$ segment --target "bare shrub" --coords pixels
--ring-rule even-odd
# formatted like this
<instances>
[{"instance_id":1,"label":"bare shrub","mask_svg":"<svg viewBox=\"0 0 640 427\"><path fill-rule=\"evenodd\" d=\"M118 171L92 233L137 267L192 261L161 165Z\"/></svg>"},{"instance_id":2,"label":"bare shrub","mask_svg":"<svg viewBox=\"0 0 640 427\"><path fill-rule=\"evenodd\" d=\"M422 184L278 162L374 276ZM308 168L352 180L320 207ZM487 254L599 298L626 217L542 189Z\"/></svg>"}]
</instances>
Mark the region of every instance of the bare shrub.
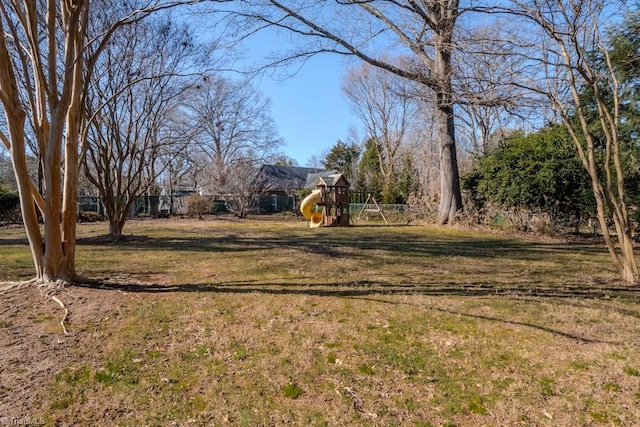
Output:
<instances>
[{"instance_id":1,"label":"bare shrub","mask_svg":"<svg viewBox=\"0 0 640 427\"><path fill-rule=\"evenodd\" d=\"M198 217L199 219L203 219L205 214L211 213L213 209L213 205L212 201L208 198L195 193L189 195L185 197L185 202L187 214L190 217Z\"/></svg>"},{"instance_id":2,"label":"bare shrub","mask_svg":"<svg viewBox=\"0 0 640 427\"><path fill-rule=\"evenodd\" d=\"M81 211L78 216L79 222L94 222L101 221L105 218L98 212L92 211Z\"/></svg>"},{"instance_id":3,"label":"bare shrub","mask_svg":"<svg viewBox=\"0 0 640 427\"><path fill-rule=\"evenodd\" d=\"M407 199L407 209L405 215L409 221L416 221L435 220L438 210L438 201L434 197L422 192L417 193L411 193Z\"/></svg>"},{"instance_id":4,"label":"bare shrub","mask_svg":"<svg viewBox=\"0 0 640 427\"><path fill-rule=\"evenodd\" d=\"M541 212L543 213L533 213L531 217L530 222L531 231L536 234L553 235L557 233L557 228L555 222L548 213Z\"/></svg>"},{"instance_id":5,"label":"bare shrub","mask_svg":"<svg viewBox=\"0 0 640 427\"><path fill-rule=\"evenodd\" d=\"M460 213L459 220L461 224L471 227L475 227L488 228L513 232L520 232L549 235L553 235L559 233L559 227L557 223L549 213L518 207L504 208L491 203L486 203L479 207L475 204L469 203L464 211Z\"/></svg>"}]
</instances>

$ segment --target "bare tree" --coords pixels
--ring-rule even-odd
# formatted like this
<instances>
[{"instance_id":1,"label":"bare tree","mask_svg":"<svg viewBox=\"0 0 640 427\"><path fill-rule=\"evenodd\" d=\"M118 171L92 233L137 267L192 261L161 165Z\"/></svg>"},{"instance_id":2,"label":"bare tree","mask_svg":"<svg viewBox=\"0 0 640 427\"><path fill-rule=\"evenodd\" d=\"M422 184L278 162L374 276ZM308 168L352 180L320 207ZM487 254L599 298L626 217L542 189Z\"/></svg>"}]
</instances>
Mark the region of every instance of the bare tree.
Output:
<instances>
[{"instance_id":1,"label":"bare tree","mask_svg":"<svg viewBox=\"0 0 640 427\"><path fill-rule=\"evenodd\" d=\"M83 130L85 97L87 90L87 83L106 44L118 29L141 19L158 10L174 7L192 1L146 0L128 2L131 7L122 15L97 26L90 6L97 3L83 0L52 1L0 1L0 98L7 123L7 131L0 133L0 139L10 151L21 202L22 214L35 268L35 282L52 286L60 286L77 279L75 268L77 190L81 134ZM31 120L37 154L43 165L43 192L39 191L30 178L27 164L26 119ZM40 230L36 209L40 210L44 223L44 231Z\"/></svg>"},{"instance_id":2,"label":"bare tree","mask_svg":"<svg viewBox=\"0 0 640 427\"><path fill-rule=\"evenodd\" d=\"M323 156L319 154L314 154L308 159L307 160L305 164L306 167L314 168L320 170L324 168L323 164L322 159Z\"/></svg>"},{"instance_id":3,"label":"bare tree","mask_svg":"<svg viewBox=\"0 0 640 427\"><path fill-rule=\"evenodd\" d=\"M419 105L413 98L408 96L407 91L403 86L407 82L393 74L365 63L356 69L351 69L343 82L342 89L354 110L364 125L371 137L375 139L381 174L383 178L383 202L388 203L393 203L393 194L396 175L396 167L399 161L400 150L409 132L416 122Z\"/></svg>"},{"instance_id":4,"label":"bare tree","mask_svg":"<svg viewBox=\"0 0 640 427\"><path fill-rule=\"evenodd\" d=\"M472 153L484 153L495 140L507 127L530 128L530 122L536 122L549 111L548 102L530 91L511 83L520 79L526 68L526 63L522 57L515 52L515 45L502 43L508 38L503 30L508 24L497 19L489 24L481 27L459 30L466 35L458 37L458 44L464 53L455 58L454 65L456 70L454 80L455 92L458 96L456 108L457 128L461 137L459 147L464 147ZM467 140L465 145L462 139Z\"/></svg>"},{"instance_id":5,"label":"bare tree","mask_svg":"<svg viewBox=\"0 0 640 427\"><path fill-rule=\"evenodd\" d=\"M38 12L35 1L24 5L0 3L2 39L0 43L0 95L7 121L8 135L2 135L3 142L10 150L20 196L22 213L36 270L36 280L50 283L59 280L70 280L75 276L74 263L76 197L73 193L77 179L78 145L82 113L82 91L84 87L83 52L86 36L85 30L89 15L89 3L77 1L59 8L50 2L46 16ZM31 118L35 121L36 137L45 168L46 199L39 193L30 179L26 161L25 122L27 108L32 111ZM34 199L45 220L44 239L39 229ZM60 32L65 35L64 50L59 49L57 38ZM64 146L65 172L66 181L62 181L63 144ZM28 104L19 103L25 90ZM60 76L58 68L59 64L64 68Z\"/></svg>"},{"instance_id":6,"label":"bare tree","mask_svg":"<svg viewBox=\"0 0 640 427\"><path fill-rule=\"evenodd\" d=\"M290 31L301 37L317 41L314 45L304 44L300 51L288 53L281 63L294 59L306 58L317 53L329 52L356 57L372 65L424 86L432 92L435 101L440 153L440 203L437 221L442 224L453 221L462 204L457 161L454 119L454 95L452 58L456 49L455 36L456 23L462 12L458 0L442 0L414 1L404 0L382 1L343 0L330 2L255 0L249 2L254 7L243 11L243 16ZM411 59L399 64L385 60L383 53L388 50L401 51Z\"/></svg>"},{"instance_id":7,"label":"bare tree","mask_svg":"<svg viewBox=\"0 0 640 427\"><path fill-rule=\"evenodd\" d=\"M163 152L158 158L162 171L158 176L158 180L169 194L174 194L177 187L185 184L192 188L196 188L200 189L206 181L203 177L207 164L200 154L199 149L192 139L184 151L179 151Z\"/></svg>"},{"instance_id":8,"label":"bare tree","mask_svg":"<svg viewBox=\"0 0 640 427\"><path fill-rule=\"evenodd\" d=\"M203 182L210 192L226 192L228 181L236 165L244 165L263 160L276 153L282 145L282 140L278 135L276 127L270 115L270 101L265 98L246 81L234 81L218 75L217 77L208 77L192 95L185 106L186 113L193 119L193 126L198 132L198 148L201 158L206 159L207 165L204 171L208 180Z\"/></svg>"},{"instance_id":9,"label":"bare tree","mask_svg":"<svg viewBox=\"0 0 640 427\"><path fill-rule=\"evenodd\" d=\"M434 106L427 96L421 96L418 115L417 119L420 125L411 129L404 151L410 152L414 160L413 165L416 176L416 191L409 199L409 204L413 205L427 216L437 215L437 203L440 185L439 180L439 148L437 142L437 123L434 116Z\"/></svg>"},{"instance_id":10,"label":"bare tree","mask_svg":"<svg viewBox=\"0 0 640 427\"><path fill-rule=\"evenodd\" d=\"M228 170L228 174L222 196L229 211L239 218L245 218L251 211L257 207L260 195L266 191L270 190L273 185L273 181L259 174L259 167L256 162L247 159L234 163Z\"/></svg>"},{"instance_id":11,"label":"bare tree","mask_svg":"<svg viewBox=\"0 0 640 427\"><path fill-rule=\"evenodd\" d=\"M186 92L199 78L192 74L198 70L197 58L205 48L196 44L187 27L176 24L169 15L156 19L140 22L123 29L111 39L98 63L98 71L91 83L87 99L87 108L89 120L84 168L85 176L97 188L102 199L109 224L109 235L121 235L132 205L139 195L145 194L168 165L159 161L160 156L177 156L186 149L191 133L186 123L180 121L179 107Z\"/></svg>"},{"instance_id":12,"label":"bare tree","mask_svg":"<svg viewBox=\"0 0 640 427\"><path fill-rule=\"evenodd\" d=\"M621 277L629 283L637 283L639 278L638 269L634 253L631 226L625 191L625 174L621 157L622 146L619 139L621 88L609 54L605 26L613 14L619 13L620 3L596 0L523 0L513 0L514 7L506 12L521 19L519 28L513 32L521 43L521 52L532 67L528 79L521 81L520 85L547 97L571 135L580 159L590 176L597 207L597 217L611 258ZM586 90L590 92L595 106L586 106L583 94ZM618 245L609 229L609 223L613 224ZM596 120L589 120L593 112ZM519 29L525 27L526 33ZM600 139L595 134L603 135Z\"/></svg>"}]
</instances>

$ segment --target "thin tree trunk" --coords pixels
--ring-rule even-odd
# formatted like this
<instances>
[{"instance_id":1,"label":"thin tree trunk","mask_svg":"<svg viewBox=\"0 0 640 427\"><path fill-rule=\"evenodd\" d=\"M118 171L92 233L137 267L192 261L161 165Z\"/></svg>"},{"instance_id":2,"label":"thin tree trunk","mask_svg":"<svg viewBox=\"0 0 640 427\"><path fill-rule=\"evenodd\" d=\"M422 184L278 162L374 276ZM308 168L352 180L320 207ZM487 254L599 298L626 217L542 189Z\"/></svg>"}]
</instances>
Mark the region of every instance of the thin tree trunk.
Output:
<instances>
[{"instance_id":1,"label":"thin tree trunk","mask_svg":"<svg viewBox=\"0 0 640 427\"><path fill-rule=\"evenodd\" d=\"M46 165L44 173L46 191L44 221L44 246L43 269L43 281L54 282L60 278L68 279L66 274L64 254L62 246L61 211L62 180L60 167L62 163L61 148L59 142L63 137L64 120L59 117L62 113L59 109L53 111L44 160Z\"/></svg>"},{"instance_id":2,"label":"thin tree trunk","mask_svg":"<svg viewBox=\"0 0 640 427\"><path fill-rule=\"evenodd\" d=\"M43 273L43 267L42 263L43 247L42 236L39 226L34 201L33 189L26 162L25 137L24 129L25 125L26 113L19 101L19 93L16 76L5 40L0 40L0 47L0 94L0 98L6 119L10 142L9 149L19 194L23 220L36 272L36 278L41 280ZM0 34L6 34L2 19L0 20Z\"/></svg>"},{"instance_id":3,"label":"thin tree trunk","mask_svg":"<svg viewBox=\"0 0 640 427\"><path fill-rule=\"evenodd\" d=\"M17 185L19 193L22 216L36 272L36 279L41 280L43 276L43 243L32 193L33 190L24 154L25 150L25 143L24 126L26 114L20 109L17 111L4 110L8 116L14 116L9 118L8 123L9 133L12 143L10 152Z\"/></svg>"}]
</instances>

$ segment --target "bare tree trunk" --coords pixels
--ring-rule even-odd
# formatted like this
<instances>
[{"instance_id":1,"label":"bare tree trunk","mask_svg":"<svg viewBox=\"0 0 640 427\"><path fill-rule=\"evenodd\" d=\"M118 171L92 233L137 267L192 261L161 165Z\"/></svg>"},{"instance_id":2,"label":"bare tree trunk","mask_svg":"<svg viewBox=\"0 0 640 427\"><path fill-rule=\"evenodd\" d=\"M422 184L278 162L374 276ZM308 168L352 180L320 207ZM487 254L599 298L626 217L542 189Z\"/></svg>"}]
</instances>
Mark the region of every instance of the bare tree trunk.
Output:
<instances>
[{"instance_id":1,"label":"bare tree trunk","mask_svg":"<svg viewBox=\"0 0 640 427\"><path fill-rule=\"evenodd\" d=\"M19 93L15 71L12 65L6 42L3 39L0 43L0 97L6 117L10 143L7 147L9 149L19 194L23 220L31 251L37 279L41 279L43 274L43 243L34 202L34 189L30 179L26 162L25 148L25 126L26 112L19 102ZM0 20L0 33L5 33L2 20Z\"/></svg>"},{"instance_id":2,"label":"bare tree trunk","mask_svg":"<svg viewBox=\"0 0 640 427\"><path fill-rule=\"evenodd\" d=\"M596 203L598 224L603 234L603 238L611 259L618 273L625 282L632 283L636 283L638 279L638 270L637 263L635 259L631 229L628 225L628 218L621 220L627 224L626 228L621 228L621 222L616 212L611 213L617 230L625 230L618 234L620 249L620 253L618 253L613 237L610 232L605 206L606 200L606 196L602 188L596 171L595 164L590 164L587 169L592 178L593 191Z\"/></svg>"},{"instance_id":3,"label":"bare tree trunk","mask_svg":"<svg viewBox=\"0 0 640 427\"><path fill-rule=\"evenodd\" d=\"M321 52L332 52L355 56L371 65L423 86L434 92L438 102L438 129L443 132L440 136L441 160L441 201L437 221L442 224L454 222L456 214L462 207L453 124L453 97L451 56L456 44L454 40L454 30L462 10L459 6L459 0L401 1L360 1L352 0L335 2L334 12L344 14L351 9L354 13L351 25L336 26L329 13L333 2L268 0L268 4L273 8L264 7L260 12L245 15L278 27L288 29L299 35L307 35L320 41L311 53L305 43L295 55L289 56L288 60L307 57L311 54ZM385 46L391 40L409 49L402 49L401 57L409 60L399 62L381 55L377 36L383 37ZM366 20L360 21L361 12L373 20L373 25ZM341 22L348 22L343 15Z\"/></svg>"},{"instance_id":4,"label":"bare tree trunk","mask_svg":"<svg viewBox=\"0 0 640 427\"><path fill-rule=\"evenodd\" d=\"M95 27L90 24L89 7L95 3L88 0L46 1L4 1L0 2L0 99L7 122L8 138L0 128L0 138L9 149L20 196L23 218L34 262L37 283L57 286L76 279L75 268L77 194L79 163L79 145L84 116L83 102L87 92L86 83L93 73L97 59L118 28L140 21L152 13L192 2L178 0L167 2L151 2L141 9L136 2L125 5L120 18L114 15L112 21ZM32 123L35 137L34 151L42 168L43 188L39 189L31 182L26 163L28 155L25 130L26 110ZM41 211L44 223L44 235L40 229L34 201ZM89 34L89 30L100 28L99 34Z\"/></svg>"},{"instance_id":5,"label":"bare tree trunk","mask_svg":"<svg viewBox=\"0 0 640 427\"><path fill-rule=\"evenodd\" d=\"M436 111L440 142L440 203L437 218L437 223L441 225L454 223L456 214L462 207L462 202L456 151L454 122L453 115L453 107L450 105L443 105L440 100Z\"/></svg>"},{"instance_id":6,"label":"bare tree trunk","mask_svg":"<svg viewBox=\"0 0 640 427\"><path fill-rule=\"evenodd\" d=\"M8 125L9 135L12 142L10 152L17 185L19 191L21 210L26 232L28 238L37 278L41 280L43 272L42 263L43 259L43 244L36 211L32 194L32 188L25 157L23 154L25 147L24 125L26 115L23 109L10 110L5 107L5 113L9 116Z\"/></svg>"},{"instance_id":7,"label":"bare tree trunk","mask_svg":"<svg viewBox=\"0 0 640 427\"><path fill-rule=\"evenodd\" d=\"M118 219L114 218L109 220L109 235L114 236L120 236L122 233L123 228L120 221Z\"/></svg>"},{"instance_id":8,"label":"bare tree trunk","mask_svg":"<svg viewBox=\"0 0 640 427\"><path fill-rule=\"evenodd\" d=\"M452 32L442 31L435 36L435 70L437 74L436 99L436 117L438 133L440 140L440 203L436 222L441 225L454 223L457 212L462 209L462 201L456 150L452 80L453 71L451 62Z\"/></svg>"},{"instance_id":9,"label":"bare tree trunk","mask_svg":"<svg viewBox=\"0 0 640 427\"><path fill-rule=\"evenodd\" d=\"M74 280L76 210L77 202L76 192L78 160L77 147L82 110L83 68L82 54L88 17L88 4L68 4L60 9L62 20L51 10L42 22L48 37L42 42L37 34L39 14L35 13L35 4L28 3L23 10L16 6L10 11L20 18L27 41L25 45L27 53L18 50L20 61L13 62L5 40L0 42L0 96L8 121L12 161L18 184L24 221L34 262L37 282L49 285L58 284ZM44 198L30 180L26 164L27 154L25 144L25 107L19 105L18 86L19 79L14 66L24 74L33 73L33 82L26 78L26 83L37 143L38 155L41 160ZM44 223L44 239L39 227L34 200L41 209ZM17 37L21 30L11 20L5 20L11 34ZM66 35L64 49L59 49L56 33L59 29ZM61 169L64 162L65 174Z\"/></svg>"},{"instance_id":10,"label":"bare tree trunk","mask_svg":"<svg viewBox=\"0 0 640 427\"><path fill-rule=\"evenodd\" d=\"M72 104L67 116L67 138L65 144L65 160L64 185L62 214L63 232L62 241L67 273L71 277L75 277L75 250L76 244L77 222L78 190L77 192L79 169L79 158L78 147L80 135L80 128L82 109L82 101L79 97Z\"/></svg>"},{"instance_id":11,"label":"bare tree trunk","mask_svg":"<svg viewBox=\"0 0 640 427\"><path fill-rule=\"evenodd\" d=\"M54 282L60 278L65 280L69 279L65 266L66 262L63 255L61 223L61 208L62 180L60 167L62 158L60 142L63 138L63 129L64 119L60 117L62 113L59 108L52 114L47 147L44 158L46 166L44 175L46 191L44 219L44 243L43 278L44 282Z\"/></svg>"},{"instance_id":12,"label":"bare tree trunk","mask_svg":"<svg viewBox=\"0 0 640 427\"><path fill-rule=\"evenodd\" d=\"M136 196L128 195L124 201L121 197L115 197L111 204L107 206L107 216L109 223L109 235L114 236L121 236L124 228L129 217L129 213L133 204L136 200Z\"/></svg>"}]
</instances>

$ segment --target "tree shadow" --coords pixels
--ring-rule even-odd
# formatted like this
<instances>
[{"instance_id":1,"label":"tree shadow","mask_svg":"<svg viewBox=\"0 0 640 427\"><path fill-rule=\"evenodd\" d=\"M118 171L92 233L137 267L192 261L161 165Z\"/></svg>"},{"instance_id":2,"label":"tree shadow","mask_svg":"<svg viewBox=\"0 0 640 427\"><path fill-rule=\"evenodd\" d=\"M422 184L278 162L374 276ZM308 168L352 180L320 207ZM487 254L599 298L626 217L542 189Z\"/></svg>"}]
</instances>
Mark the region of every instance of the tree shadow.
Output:
<instances>
[{"instance_id":1,"label":"tree shadow","mask_svg":"<svg viewBox=\"0 0 640 427\"><path fill-rule=\"evenodd\" d=\"M580 301L592 300L603 301L622 300L630 302L640 302L640 288L623 286L548 285L532 287L528 284L521 285L440 283L406 284L385 283L369 281L349 282L328 284L287 282L267 283L256 281L242 281L222 283L200 283L171 285L139 283L118 283L96 281L91 283L79 284L75 286L133 293L163 294L182 293L240 294L269 295L300 295L321 297L350 298L395 305L406 305L439 312L509 325L527 327L585 343L621 344L620 342L591 338L554 328L545 325L447 309L405 300L387 300L384 296L439 296L480 298L481 297L501 297L506 299L538 301L543 300L585 308L598 308L598 306L584 304ZM640 318L640 313L620 307L604 306L609 310L615 310L623 316Z\"/></svg>"},{"instance_id":2,"label":"tree shadow","mask_svg":"<svg viewBox=\"0 0 640 427\"><path fill-rule=\"evenodd\" d=\"M7 245L7 246L16 245L28 245L29 243L28 239L25 237L19 237L17 238L4 238L0 239L0 246Z\"/></svg>"},{"instance_id":3,"label":"tree shadow","mask_svg":"<svg viewBox=\"0 0 640 427\"><path fill-rule=\"evenodd\" d=\"M232 230L215 236L202 236L198 231L184 232L177 236L163 237L141 237L121 240L79 239L78 245L109 246L142 251L168 251L218 253L252 251L272 251L291 249L301 256L320 257L328 260L349 257L371 258L386 253L402 256L404 262L419 262L423 259L453 258L494 259L506 263L516 260L533 261L548 260L578 252L590 256L606 254L604 247L574 242L541 242L506 236L459 235L415 232L405 235L402 230L409 227L370 226L341 229L310 230L303 228L291 230L286 234L281 232L267 233L245 233ZM311 277L271 282L261 281L239 281L219 283L186 283L174 285L135 282L87 281L76 286L135 293L162 294L195 292L224 294L301 295L342 298L360 298L384 301L384 295L405 295L478 297L528 298L545 299L578 306L583 300L595 300L603 303L610 300L640 301L640 288L624 286L618 282L562 283L542 282L533 273L524 280L518 280L513 283L497 283L493 277L481 282L469 275L469 282L452 281L399 283L369 280L317 283ZM615 307L622 315L640 318L639 313ZM14 244L23 239L0 239L0 244ZM522 323L522 325L552 331L545 326ZM508 323L513 321L488 317L484 319ZM570 333L555 331L559 335L570 337ZM459 313L468 316L482 317L476 314ZM445 262L467 262L458 260Z\"/></svg>"},{"instance_id":4,"label":"tree shadow","mask_svg":"<svg viewBox=\"0 0 640 427\"><path fill-rule=\"evenodd\" d=\"M410 283L404 284L366 280L325 283L316 283L293 281L268 282L254 281L240 281L219 283L165 284L143 283L127 283L95 280L88 283L79 283L74 286L114 290L135 293L186 293L195 292L251 294L300 295L336 297L347 297L377 295L463 296L469 297L500 296L518 298L533 297L537 298L568 299L566 298L605 300L617 299L640 302L640 287L605 285L565 284L540 284L533 286L529 283L516 284L464 283L455 282L443 283Z\"/></svg>"},{"instance_id":5,"label":"tree shadow","mask_svg":"<svg viewBox=\"0 0 640 427\"><path fill-rule=\"evenodd\" d=\"M343 258L345 248L353 251L352 256L357 256L361 252L375 251L390 252L412 259L426 257L454 257L493 258L528 260L539 260L547 257L551 254L572 254L577 252L587 255L605 254L604 248L596 245L573 242L552 243L527 241L520 238L504 236L478 237L442 235L413 233L407 236L397 233L397 227L368 225L364 227L342 229L341 233L334 230L312 230L304 229L294 230L288 235L243 234L232 232L218 236L204 236L200 234L165 237L155 237L141 236L137 238L110 241L101 237L78 239L78 245L105 245L121 247L130 250L159 251L186 251L219 253L291 249L306 255L319 255L329 258ZM406 225L400 228L411 228Z\"/></svg>"},{"instance_id":6,"label":"tree shadow","mask_svg":"<svg viewBox=\"0 0 640 427\"><path fill-rule=\"evenodd\" d=\"M455 310L447 309L420 304L413 304L405 301L399 302L367 297L358 297L358 299L363 299L368 301L402 305L408 305L423 308L427 310L452 315L457 315L480 320L516 326L520 326L535 329L583 343L613 344L616 345L623 343L617 341L596 339L582 336L543 325L506 319L502 319L497 317L463 312Z\"/></svg>"}]
</instances>

